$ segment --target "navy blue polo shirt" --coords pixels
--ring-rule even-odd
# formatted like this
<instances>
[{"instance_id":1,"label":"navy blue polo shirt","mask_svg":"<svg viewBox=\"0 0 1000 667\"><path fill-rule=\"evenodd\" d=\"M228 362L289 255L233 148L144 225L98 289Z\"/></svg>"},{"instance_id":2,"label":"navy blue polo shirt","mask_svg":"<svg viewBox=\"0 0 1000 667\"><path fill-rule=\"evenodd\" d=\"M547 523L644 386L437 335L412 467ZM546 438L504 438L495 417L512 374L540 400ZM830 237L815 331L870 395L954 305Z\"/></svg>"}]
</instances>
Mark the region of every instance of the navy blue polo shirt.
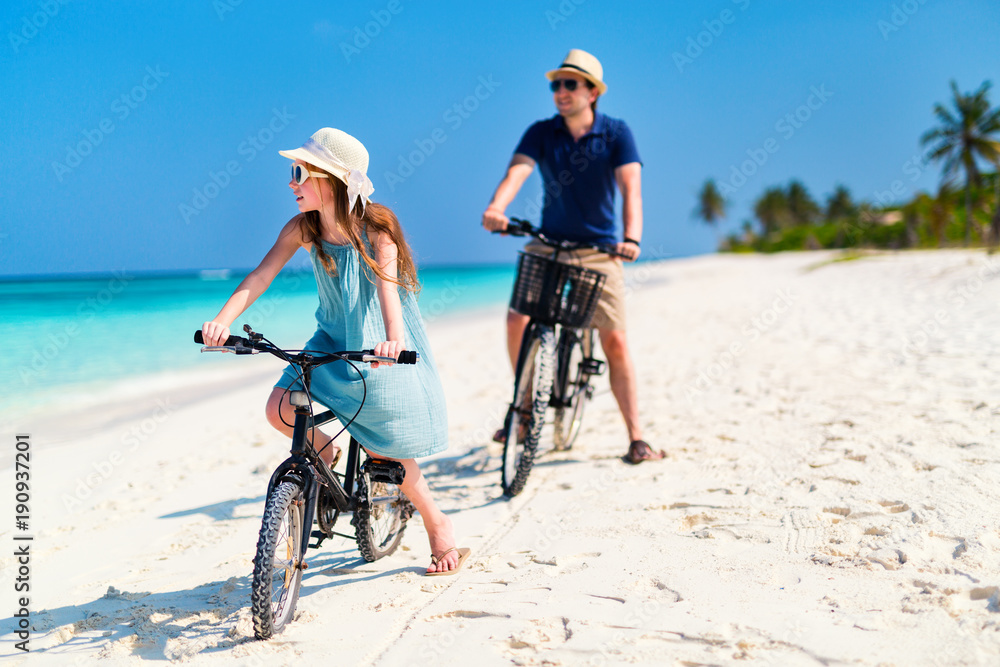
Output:
<instances>
[{"instance_id":1,"label":"navy blue polo shirt","mask_svg":"<svg viewBox=\"0 0 1000 667\"><path fill-rule=\"evenodd\" d=\"M542 211L542 230L554 239L603 244L617 243L618 239L615 234L615 169L623 165L641 161L631 132L624 121L609 117L597 112L591 131L575 142L561 115L537 122L527 129L515 151L533 159L539 166L544 188L544 205Z\"/></svg>"}]
</instances>

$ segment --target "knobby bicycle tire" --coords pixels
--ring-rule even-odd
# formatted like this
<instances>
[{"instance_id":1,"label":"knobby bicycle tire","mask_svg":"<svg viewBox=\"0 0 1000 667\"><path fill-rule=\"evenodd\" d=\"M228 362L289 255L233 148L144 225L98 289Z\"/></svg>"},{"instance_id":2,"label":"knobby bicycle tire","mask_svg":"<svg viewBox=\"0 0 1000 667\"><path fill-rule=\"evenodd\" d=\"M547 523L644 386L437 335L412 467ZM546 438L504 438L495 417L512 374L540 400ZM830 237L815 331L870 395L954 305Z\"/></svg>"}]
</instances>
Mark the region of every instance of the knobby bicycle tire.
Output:
<instances>
[{"instance_id":1,"label":"knobby bicycle tire","mask_svg":"<svg viewBox=\"0 0 1000 667\"><path fill-rule=\"evenodd\" d=\"M571 449L581 429L584 406L589 397L589 376L584 369L583 360L592 355L593 333L587 329L580 334L576 330L564 329L561 334L559 348L557 352L559 361L557 375L562 387L561 396L564 400L568 399L569 406L561 405L556 408L553 422L554 428L553 434L555 449L563 451Z\"/></svg>"},{"instance_id":2,"label":"knobby bicycle tire","mask_svg":"<svg viewBox=\"0 0 1000 667\"><path fill-rule=\"evenodd\" d=\"M398 547L408 519L412 511L410 503L397 485L385 482L373 482L368 472L364 472L359 477L357 496L357 508L351 521L355 528L359 552L367 562L371 562L393 553ZM389 497L395 499L386 501Z\"/></svg>"},{"instance_id":3,"label":"knobby bicycle tire","mask_svg":"<svg viewBox=\"0 0 1000 667\"><path fill-rule=\"evenodd\" d=\"M516 376L514 397L506 420L507 433L504 448L501 485L505 496L513 497L522 491L533 464L545 419L545 412L549 404L554 373L555 353L554 331L551 326L537 325L530 337L523 343ZM531 397L529 414L524 414L522 407L527 396ZM522 421L525 417L529 420L526 427L522 427ZM524 437L523 442L519 442L521 433Z\"/></svg>"},{"instance_id":4,"label":"knobby bicycle tire","mask_svg":"<svg viewBox=\"0 0 1000 667\"><path fill-rule=\"evenodd\" d=\"M255 636L263 640L281 632L294 614L302 578L302 564L307 546L303 541L304 509L305 505L302 490L296 483L285 481L276 486L266 502L255 556L251 595L253 620Z\"/></svg>"}]
</instances>

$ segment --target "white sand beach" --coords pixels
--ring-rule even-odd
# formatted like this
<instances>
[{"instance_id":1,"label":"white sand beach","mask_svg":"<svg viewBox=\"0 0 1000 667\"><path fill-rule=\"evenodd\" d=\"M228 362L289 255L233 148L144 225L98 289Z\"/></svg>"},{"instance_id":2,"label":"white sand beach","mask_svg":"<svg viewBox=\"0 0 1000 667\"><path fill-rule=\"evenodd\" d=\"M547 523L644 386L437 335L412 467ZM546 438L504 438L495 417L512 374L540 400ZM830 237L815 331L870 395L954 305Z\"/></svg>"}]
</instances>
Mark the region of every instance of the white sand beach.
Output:
<instances>
[{"instance_id":1,"label":"white sand beach","mask_svg":"<svg viewBox=\"0 0 1000 667\"><path fill-rule=\"evenodd\" d=\"M335 660L337 665L998 665L1000 656L1000 258L977 250L870 254L849 262L832 253L699 257L630 267L629 326L648 441L668 452L667 460L632 467L622 462L627 436L603 376L573 450L542 453L523 493L510 501L500 497L499 446L489 441L509 397L511 377L503 351L503 307L432 321L428 328L449 399L451 447L422 465L432 488L472 555L459 576L424 578L429 549L419 515L411 520L398 553L373 563L362 561L353 542L338 538L311 552L295 621L267 642L254 641L249 611L249 576L268 476L287 453L287 442L266 424L262 405L282 365L271 357L227 357L228 365L175 373L121 386L114 393L4 426L0 484L8 515L0 524L0 596L6 617L17 612L13 456L15 432L31 435L30 653L19 652L11 620L3 624L0 651L6 665L179 664L293 665Z\"/></svg>"}]
</instances>

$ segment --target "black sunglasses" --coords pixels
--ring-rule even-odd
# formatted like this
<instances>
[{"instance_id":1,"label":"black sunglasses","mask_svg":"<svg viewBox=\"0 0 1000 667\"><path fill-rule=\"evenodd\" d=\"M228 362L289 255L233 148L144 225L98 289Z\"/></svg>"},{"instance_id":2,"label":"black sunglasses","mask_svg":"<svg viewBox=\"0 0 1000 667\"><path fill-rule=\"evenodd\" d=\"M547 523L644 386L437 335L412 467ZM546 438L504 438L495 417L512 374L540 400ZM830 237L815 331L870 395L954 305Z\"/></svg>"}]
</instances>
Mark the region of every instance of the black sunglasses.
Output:
<instances>
[{"instance_id":1,"label":"black sunglasses","mask_svg":"<svg viewBox=\"0 0 1000 667\"><path fill-rule=\"evenodd\" d=\"M550 82L550 90L554 93L559 91L561 87L565 87L566 91L572 92L576 90L579 82L574 79L557 79Z\"/></svg>"}]
</instances>

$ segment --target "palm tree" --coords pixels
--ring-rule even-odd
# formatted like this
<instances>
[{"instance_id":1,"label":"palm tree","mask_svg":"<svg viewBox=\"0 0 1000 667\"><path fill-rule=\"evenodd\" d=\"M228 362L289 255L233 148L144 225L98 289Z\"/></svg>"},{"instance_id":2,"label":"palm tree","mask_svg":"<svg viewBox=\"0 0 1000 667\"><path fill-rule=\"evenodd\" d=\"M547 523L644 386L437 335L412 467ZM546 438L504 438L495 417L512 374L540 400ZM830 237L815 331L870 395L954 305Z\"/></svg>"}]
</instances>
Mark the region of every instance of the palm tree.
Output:
<instances>
[{"instance_id":1,"label":"palm tree","mask_svg":"<svg viewBox=\"0 0 1000 667\"><path fill-rule=\"evenodd\" d=\"M819 207L813 199L804 185L799 180L792 180L787 187L786 195L789 212L795 225L804 225L812 223L819 213Z\"/></svg>"},{"instance_id":2,"label":"palm tree","mask_svg":"<svg viewBox=\"0 0 1000 667\"><path fill-rule=\"evenodd\" d=\"M928 197L926 193L922 193L916 197L902 207L903 219L905 224L906 242L906 247L914 248L918 246L919 242L919 237L918 230L922 225L926 219L926 213L928 209L927 202Z\"/></svg>"},{"instance_id":3,"label":"palm tree","mask_svg":"<svg viewBox=\"0 0 1000 667\"><path fill-rule=\"evenodd\" d=\"M785 191L779 187L773 187L767 189L754 204L754 213L761 224L763 235L766 236L780 228L789 226L793 220Z\"/></svg>"},{"instance_id":4,"label":"palm tree","mask_svg":"<svg viewBox=\"0 0 1000 667\"><path fill-rule=\"evenodd\" d=\"M994 175L994 186L996 194L996 204L993 217L991 223L991 243L994 247L1000 244L1000 166Z\"/></svg>"},{"instance_id":5,"label":"palm tree","mask_svg":"<svg viewBox=\"0 0 1000 667\"><path fill-rule=\"evenodd\" d=\"M987 94L992 83L985 81L975 93L962 94L953 80L951 84L955 114L940 103L934 106L934 113L940 122L939 126L928 131L921 137L921 145L933 144L930 155L931 159L943 162L943 181L953 180L961 168L965 173L965 244L969 245L971 238L972 211L971 196L972 186L980 186L981 174L977 161L981 158L1000 166L1000 142L995 138L1000 132L1000 109L990 109Z\"/></svg>"},{"instance_id":6,"label":"palm tree","mask_svg":"<svg viewBox=\"0 0 1000 667\"><path fill-rule=\"evenodd\" d=\"M853 215L856 211L856 206L852 199L849 191L844 185L838 185L833 194L828 197L826 211L826 220L830 222Z\"/></svg>"},{"instance_id":7,"label":"palm tree","mask_svg":"<svg viewBox=\"0 0 1000 667\"><path fill-rule=\"evenodd\" d=\"M928 221L932 235L936 238L939 247L944 245L945 237L947 228L951 220L952 205L950 201L952 198L952 192L950 188L950 184L946 181L940 185L936 198L930 199L930 205L928 215Z\"/></svg>"},{"instance_id":8,"label":"palm tree","mask_svg":"<svg viewBox=\"0 0 1000 667\"><path fill-rule=\"evenodd\" d=\"M717 231L717 222L726 216L726 202L716 186L714 179L707 179L698 195L698 204L695 214L703 221Z\"/></svg>"}]
</instances>

